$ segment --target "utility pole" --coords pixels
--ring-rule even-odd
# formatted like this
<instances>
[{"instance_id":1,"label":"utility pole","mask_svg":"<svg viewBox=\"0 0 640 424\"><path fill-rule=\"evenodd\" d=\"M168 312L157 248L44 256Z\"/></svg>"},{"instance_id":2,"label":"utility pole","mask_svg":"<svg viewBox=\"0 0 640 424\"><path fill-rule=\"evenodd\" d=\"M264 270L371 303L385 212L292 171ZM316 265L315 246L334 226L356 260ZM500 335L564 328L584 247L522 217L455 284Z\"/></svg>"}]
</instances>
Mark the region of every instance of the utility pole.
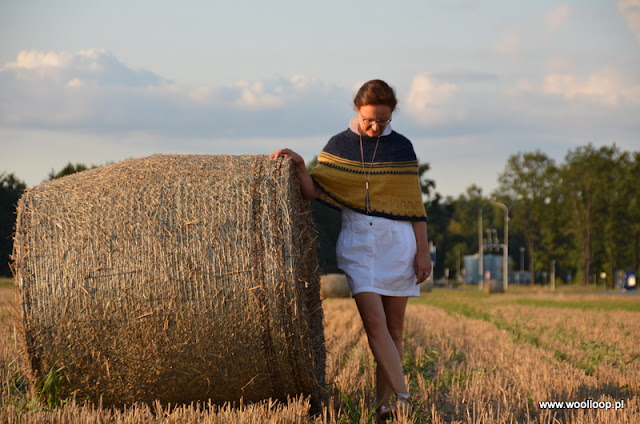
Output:
<instances>
[{"instance_id":1,"label":"utility pole","mask_svg":"<svg viewBox=\"0 0 640 424\"><path fill-rule=\"evenodd\" d=\"M456 287L460 280L460 271L461 267L460 260L460 250L458 246L456 249L457 256L456 267Z\"/></svg>"},{"instance_id":2,"label":"utility pole","mask_svg":"<svg viewBox=\"0 0 640 424\"><path fill-rule=\"evenodd\" d=\"M483 288L484 279L483 260L484 260L483 255L484 244L483 241L483 228L482 215L485 204L482 204L478 212L478 245L479 243L478 250L478 269L479 277L478 281L479 285L479 289L482 290Z\"/></svg>"},{"instance_id":3,"label":"utility pole","mask_svg":"<svg viewBox=\"0 0 640 424\"><path fill-rule=\"evenodd\" d=\"M496 205L504 209L504 238L503 261L503 289L506 293L508 286L508 232L509 212L509 208L501 202L495 201L491 201Z\"/></svg>"}]
</instances>

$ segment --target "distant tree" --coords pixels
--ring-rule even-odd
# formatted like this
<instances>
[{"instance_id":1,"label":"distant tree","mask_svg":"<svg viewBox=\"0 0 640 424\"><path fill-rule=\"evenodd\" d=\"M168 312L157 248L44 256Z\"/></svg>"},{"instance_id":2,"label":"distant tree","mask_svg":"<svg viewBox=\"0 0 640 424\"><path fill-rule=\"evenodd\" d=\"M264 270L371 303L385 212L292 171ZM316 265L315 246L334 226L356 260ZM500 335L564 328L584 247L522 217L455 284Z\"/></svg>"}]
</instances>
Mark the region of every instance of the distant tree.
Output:
<instances>
[{"instance_id":1,"label":"distant tree","mask_svg":"<svg viewBox=\"0 0 640 424\"><path fill-rule=\"evenodd\" d=\"M638 180L638 175L633 172L634 165L632 155L627 152L621 152L614 147L610 151L611 168L605 176L607 187L604 192L605 206L605 213L603 218L602 237L606 261L606 265L601 269L606 270L609 287L614 289L616 272L620 269L630 269L633 265L633 254L635 242L638 234L640 216L636 210L638 206L640 187Z\"/></svg>"},{"instance_id":2,"label":"distant tree","mask_svg":"<svg viewBox=\"0 0 640 424\"><path fill-rule=\"evenodd\" d=\"M631 238L630 242L632 246L631 255L630 268L640 272L640 185L639 181L640 175L640 152L635 152L631 154L631 160L629 165L626 170L623 184L628 188L628 197L625 205L626 209L626 215L628 218L629 235Z\"/></svg>"},{"instance_id":3,"label":"distant tree","mask_svg":"<svg viewBox=\"0 0 640 424\"><path fill-rule=\"evenodd\" d=\"M562 195L566 200L571 217L571 228L579 256L580 266L579 270L584 284L589 282L594 269L594 260L600 261L605 255L603 248L606 238L604 228L607 221L606 217L610 210L611 192L618 178L616 159L620 151L614 146L604 146L599 149L590 144L587 146L579 147L567 154L563 165L560 170L560 174L562 181Z\"/></svg>"},{"instance_id":4,"label":"distant tree","mask_svg":"<svg viewBox=\"0 0 640 424\"><path fill-rule=\"evenodd\" d=\"M56 179L73 174L79 172L89 169L86 165L78 163L74 165L70 162L63 168L57 172L53 170L49 173L48 178L50 180ZM94 168L97 166L93 166L90 168Z\"/></svg>"},{"instance_id":5,"label":"distant tree","mask_svg":"<svg viewBox=\"0 0 640 424\"><path fill-rule=\"evenodd\" d=\"M434 275L442 275L443 270L446 266L446 257L443 261L441 256L445 255L448 250L451 243L451 238L449 232L449 224L453 218L454 210L454 199L450 198L443 199L440 193L436 192L434 196L427 201L426 205L426 209L428 220L428 232L429 240L437 247L438 255L434 269Z\"/></svg>"},{"instance_id":6,"label":"distant tree","mask_svg":"<svg viewBox=\"0 0 640 424\"><path fill-rule=\"evenodd\" d=\"M562 183L559 168L552 164L547 170L545 183L549 185L548 195L544 200L544 207L540 216L539 228L540 242L536 256L536 261L540 266L536 270L549 270L552 260L556 263L555 271L559 279L565 280L569 274L574 275L580 259L576 252L572 228L572 222L568 202L561 189Z\"/></svg>"},{"instance_id":7,"label":"distant tree","mask_svg":"<svg viewBox=\"0 0 640 424\"><path fill-rule=\"evenodd\" d=\"M427 178L425 174L430 170L430 163L424 163L419 165L418 170L418 174L420 183L421 191L426 197L428 200L431 196L431 191L436 189L436 184L434 180Z\"/></svg>"},{"instance_id":8,"label":"distant tree","mask_svg":"<svg viewBox=\"0 0 640 424\"><path fill-rule=\"evenodd\" d=\"M0 173L0 275L6 276L10 276L11 272L9 264L13 245L13 237L16 218L16 205L19 199L26 188L26 184L22 181L17 179L14 174Z\"/></svg>"},{"instance_id":9,"label":"distant tree","mask_svg":"<svg viewBox=\"0 0 640 424\"><path fill-rule=\"evenodd\" d=\"M430 237L438 248L438 259L435 269L437 275L442 275L444 268L457 269L459 255L462 262L462 256L478 252L479 247L478 242L478 212L483 209L483 228L497 227L496 216L490 208L484 208L488 200L483 194L482 188L474 184L467 188L466 192L460 195L455 199L448 197L444 203L440 204L433 202L428 206Z\"/></svg>"},{"instance_id":10,"label":"distant tree","mask_svg":"<svg viewBox=\"0 0 640 424\"><path fill-rule=\"evenodd\" d=\"M539 257L537 253L542 241L542 232L540 225L545 215L549 213L548 203L554 188L555 178L553 174L555 169L554 161L540 151L521 153L510 156L503 172L498 177L499 187L494 193L494 197L508 206L515 206L509 211L512 216L511 226L513 230L522 232L529 261L529 271L533 277L537 269L536 262ZM543 264L543 268L547 269L548 264Z\"/></svg>"},{"instance_id":11,"label":"distant tree","mask_svg":"<svg viewBox=\"0 0 640 424\"><path fill-rule=\"evenodd\" d=\"M318 162L318 156L316 155L306 166L308 171L311 172L312 169L317 166Z\"/></svg>"}]
</instances>

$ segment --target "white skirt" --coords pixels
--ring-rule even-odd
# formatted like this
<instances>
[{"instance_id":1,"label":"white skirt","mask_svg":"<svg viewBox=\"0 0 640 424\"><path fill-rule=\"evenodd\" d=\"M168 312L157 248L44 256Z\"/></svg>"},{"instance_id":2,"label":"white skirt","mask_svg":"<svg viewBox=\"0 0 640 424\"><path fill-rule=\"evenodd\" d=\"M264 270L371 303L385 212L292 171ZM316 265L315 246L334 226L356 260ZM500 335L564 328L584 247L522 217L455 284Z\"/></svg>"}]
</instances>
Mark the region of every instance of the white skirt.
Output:
<instances>
[{"instance_id":1,"label":"white skirt","mask_svg":"<svg viewBox=\"0 0 640 424\"><path fill-rule=\"evenodd\" d=\"M385 218L365 215L346 208L342 208L342 228L336 247L337 265L346 275L351 291L353 295L362 292L372 292L387 296L399 296L418 297L420 293L420 286L415 284L417 280L414 269L414 261L417 250L415 235L411 222L393 220Z\"/></svg>"}]
</instances>

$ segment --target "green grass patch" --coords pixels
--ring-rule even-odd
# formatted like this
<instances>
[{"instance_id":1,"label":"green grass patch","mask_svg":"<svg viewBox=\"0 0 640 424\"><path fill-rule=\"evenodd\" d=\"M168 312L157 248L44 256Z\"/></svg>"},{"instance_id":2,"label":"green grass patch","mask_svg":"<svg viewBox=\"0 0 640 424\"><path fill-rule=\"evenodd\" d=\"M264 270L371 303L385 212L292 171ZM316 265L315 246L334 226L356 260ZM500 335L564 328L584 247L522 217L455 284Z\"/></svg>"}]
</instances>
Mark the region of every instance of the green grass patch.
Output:
<instances>
[{"instance_id":1,"label":"green grass patch","mask_svg":"<svg viewBox=\"0 0 640 424\"><path fill-rule=\"evenodd\" d=\"M411 299L409 303L425 304L443 308L448 311L453 311L457 309L460 314L473 318L485 319L480 309L503 305L508 305L553 308L561 308L585 310L620 311L640 312L640 295L630 294L625 294L618 292L575 292L542 290L539 286L521 287L514 286L505 293L487 294L480 291L477 287L468 286L455 289L437 289L427 293L418 298ZM467 305L472 305L470 310Z\"/></svg>"},{"instance_id":2,"label":"green grass patch","mask_svg":"<svg viewBox=\"0 0 640 424\"><path fill-rule=\"evenodd\" d=\"M499 312L491 309L497 306L506 306L511 305L538 308L561 308L585 310L640 312L640 296L608 293L609 294L592 294L542 293L534 288L528 289L518 288L503 294L485 294L476 289L466 288L450 290L435 290L409 302L416 304L424 304L440 308L452 315L457 315L489 322L499 329L506 330L514 342L526 344L546 350L550 347L541 342L538 330L525 328L519 320L506 320ZM587 375L593 375L601 363L607 363L622 369L626 366L621 352L617 351L615 347L601 342L590 342L581 342L576 347L585 354L578 359L560 349L554 348L551 352L555 361L567 363L583 371ZM575 337L575 330L570 330L563 325L552 330L551 339L569 342Z\"/></svg>"},{"instance_id":3,"label":"green grass patch","mask_svg":"<svg viewBox=\"0 0 640 424\"><path fill-rule=\"evenodd\" d=\"M621 310L635 312L640 312L640 298L636 299L631 299L623 297L619 299L613 299L609 296L603 296L599 297L595 296L587 300L583 297L571 300L549 299L520 298L513 301L514 304L525 306L543 307L552 308L568 308L584 310L597 310L610 311Z\"/></svg>"}]
</instances>

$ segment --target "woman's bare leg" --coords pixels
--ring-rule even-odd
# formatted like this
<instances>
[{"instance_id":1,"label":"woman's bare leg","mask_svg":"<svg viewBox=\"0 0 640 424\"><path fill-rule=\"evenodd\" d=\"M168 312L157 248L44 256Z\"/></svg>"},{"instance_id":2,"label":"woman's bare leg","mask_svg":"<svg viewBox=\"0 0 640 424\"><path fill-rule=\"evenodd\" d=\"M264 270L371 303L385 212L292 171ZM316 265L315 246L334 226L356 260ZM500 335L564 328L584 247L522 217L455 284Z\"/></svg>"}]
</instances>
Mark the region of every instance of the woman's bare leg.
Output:
<instances>
[{"instance_id":1,"label":"woman's bare leg","mask_svg":"<svg viewBox=\"0 0 640 424\"><path fill-rule=\"evenodd\" d=\"M400 393L407 393L407 387L405 382L401 363L402 333L402 324L398 325L399 320L404 321L404 313L407 301L406 297L401 298L385 297L375 293L363 292L354 296L368 339L370 347L380 370L376 372L378 385L383 384L381 388L383 397L378 400L388 402L387 392ZM400 338L399 348L396 342ZM387 382L385 387L382 381ZM390 331L390 322L392 327Z\"/></svg>"},{"instance_id":2,"label":"woman's bare leg","mask_svg":"<svg viewBox=\"0 0 640 424\"><path fill-rule=\"evenodd\" d=\"M382 300L387 322L387 327L401 359L403 355L403 334L405 313L408 297L393 297L383 296ZM379 364L378 363L376 370L377 391L376 396L377 403L388 407L391 396L394 392L385 377Z\"/></svg>"}]
</instances>

